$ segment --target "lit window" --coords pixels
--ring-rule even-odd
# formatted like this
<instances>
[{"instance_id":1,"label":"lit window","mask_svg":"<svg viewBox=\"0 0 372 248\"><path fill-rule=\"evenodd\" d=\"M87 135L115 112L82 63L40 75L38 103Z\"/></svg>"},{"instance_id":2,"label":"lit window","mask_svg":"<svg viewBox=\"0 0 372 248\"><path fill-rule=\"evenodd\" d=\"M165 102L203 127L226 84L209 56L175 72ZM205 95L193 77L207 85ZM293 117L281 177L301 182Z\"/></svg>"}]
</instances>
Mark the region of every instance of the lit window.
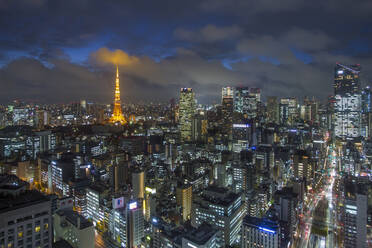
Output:
<instances>
[{"instance_id":1,"label":"lit window","mask_svg":"<svg viewBox=\"0 0 372 248\"><path fill-rule=\"evenodd\" d=\"M18 233L18 237L21 238L23 237L23 232L21 231L19 232Z\"/></svg>"},{"instance_id":2,"label":"lit window","mask_svg":"<svg viewBox=\"0 0 372 248\"><path fill-rule=\"evenodd\" d=\"M39 232L40 230L40 226L36 226L35 228L35 232Z\"/></svg>"},{"instance_id":3,"label":"lit window","mask_svg":"<svg viewBox=\"0 0 372 248\"><path fill-rule=\"evenodd\" d=\"M48 229L48 223L45 223L44 225L44 229Z\"/></svg>"}]
</instances>

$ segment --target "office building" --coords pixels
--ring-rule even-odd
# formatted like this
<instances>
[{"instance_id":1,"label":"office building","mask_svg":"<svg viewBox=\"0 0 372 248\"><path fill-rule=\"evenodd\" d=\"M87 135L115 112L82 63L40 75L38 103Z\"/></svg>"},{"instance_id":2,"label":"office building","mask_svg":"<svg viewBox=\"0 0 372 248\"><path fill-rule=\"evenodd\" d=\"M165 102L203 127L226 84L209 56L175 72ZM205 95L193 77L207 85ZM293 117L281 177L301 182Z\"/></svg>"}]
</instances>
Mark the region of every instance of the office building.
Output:
<instances>
[{"instance_id":1,"label":"office building","mask_svg":"<svg viewBox=\"0 0 372 248\"><path fill-rule=\"evenodd\" d=\"M243 164L234 164L232 168L233 170L233 181L234 191L238 193L243 191L244 192L246 191L247 181L247 166Z\"/></svg>"},{"instance_id":2,"label":"office building","mask_svg":"<svg viewBox=\"0 0 372 248\"><path fill-rule=\"evenodd\" d=\"M187 231L182 237L182 248L214 248L221 247L220 245L220 241L221 231L215 228L211 225L206 223L201 224L198 228L192 228L188 230Z\"/></svg>"},{"instance_id":3,"label":"office building","mask_svg":"<svg viewBox=\"0 0 372 248\"><path fill-rule=\"evenodd\" d=\"M77 248L94 248L95 242L95 232L93 224L86 219L82 216L72 210L62 209L56 212L53 217L54 229L55 235L54 237L57 242L62 239L68 242L72 247Z\"/></svg>"},{"instance_id":4,"label":"office building","mask_svg":"<svg viewBox=\"0 0 372 248\"><path fill-rule=\"evenodd\" d=\"M347 66L337 63L335 69L334 91L335 95L335 104L334 108L335 114L335 121L334 128L335 136L344 139L352 139L361 136L361 111L362 109L361 88L359 76L360 76L360 65Z\"/></svg>"},{"instance_id":5,"label":"office building","mask_svg":"<svg viewBox=\"0 0 372 248\"><path fill-rule=\"evenodd\" d=\"M135 198L140 199L144 199L144 193L145 187L144 182L145 178L144 171L136 170L133 172L132 173L132 184L133 194Z\"/></svg>"},{"instance_id":6,"label":"office building","mask_svg":"<svg viewBox=\"0 0 372 248\"><path fill-rule=\"evenodd\" d=\"M242 231L241 246L239 247L246 248L280 248L280 227L278 222L269 219L263 218L259 218L248 216L246 216L243 221L242 227Z\"/></svg>"},{"instance_id":7,"label":"office building","mask_svg":"<svg viewBox=\"0 0 372 248\"><path fill-rule=\"evenodd\" d=\"M222 104L221 112L221 116L223 123L223 133L226 134L231 134L232 132L233 115L234 109L234 88L230 87L226 87L222 88L222 99L221 106Z\"/></svg>"},{"instance_id":8,"label":"office building","mask_svg":"<svg viewBox=\"0 0 372 248\"><path fill-rule=\"evenodd\" d=\"M299 116L298 105L297 99L295 97L291 97L289 98L281 98L280 101L280 120L281 124L286 124L293 125L296 120L297 120Z\"/></svg>"},{"instance_id":9,"label":"office building","mask_svg":"<svg viewBox=\"0 0 372 248\"><path fill-rule=\"evenodd\" d=\"M196 109L195 95L192 89L193 88L181 88L180 94L179 111L179 123L181 138L182 141L191 141L192 133L192 117L194 116Z\"/></svg>"},{"instance_id":10,"label":"office building","mask_svg":"<svg viewBox=\"0 0 372 248\"><path fill-rule=\"evenodd\" d=\"M367 197L366 190L363 184L358 183L355 179L346 179L344 185L345 193L343 222L344 222L344 248L359 247L366 247L367 229Z\"/></svg>"},{"instance_id":11,"label":"office building","mask_svg":"<svg viewBox=\"0 0 372 248\"><path fill-rule=\"evenodd\" d=\"M372 92L369 86L368 86L362 90L361 95L361 112L362 117L361 124L361 136L365 137L366 138L370 137L372 132L371 130L372 126L371 127L372 121L371 123L372 117Z\"/></svg>"},{"instance_id":12,"label":"office building","mask_svg":"<svg viewBox=\"0 0 372 248\"><path fill-rule=\"evenodd\" d=\"M310 180L313 176L312 164L310 159L309 156L305 150L297 150L293 156L293 169L295 178L298 179L307 178L305 179Z\"/></svg>"},{"instance_id":13,"label":"office building","mask_svg":"<svg viewBox=\"0 0 372 248\"><path fill-rule=\"evenodd\" d=\"M47 248L52 247L53 240L52 219L52 207L50 198L34 190L27 190L28 184L15 176L2 174L0 177L0 247L10 247L14 248L21 247L28 247L32 248L41 247Z\"/></svg>"},{"instance_id":14,"label":"office building","mask_svg":"<svg viewBox=\"0 0 372 248\"><path fill-rule=\"evenodd\" d=\"M268 122L276 123L277 125L279 122L279 107L278 100L276 96L269 96L267 99L267 114Z\"/></svg>"},{"instance_id":15,"label":"office building","mask_svg":"<svg viewBox=\"0 0 372 248\"><path fill-rule=\"evenodd\" d=\"M177 205L181 207L181 213L183 221L186 221L190 219L191 218L192 198L192 185L186 185L185 184L178 186L176 189L176 199Z\"/></svg>"},{"instance_id":16,"label":"office building","mask_svg":"<svg viewBox=\"0 0 372 248\"><path fill-rule=\"evenodd\" d=\"M234 100L234 112L242 113L243 114L247 114L248 112L248 97L250 96L249 87L238 87L235 89Z\"/></svg>"},{"instance_id":17,"label":"office building","mask_svg":"<svg viewBox=\"0 0 372 248\"><path fill-rule=\"evenodd\" d=\"M198 226L205 222L217 227L222 233L221 245L228 246L236 245L239 240L241 224L246 212L244 203L242 200L242 193L238 194L233 193L224 188L219 188L214 186L210 186L204 190L202 196L194 200L193 203L192 222L193 226Z\"/></svg>"},{"instance_id":18,"label":"office building","mask_svg":"<svg viewBox=\"0 0 372 248\"><path fill-rule=\"evenodd\" d=\"M107 194L106 188L99 184L93 184L86 189L86 215L85 217L92 221L94 225L95 226L99 226L103 225L104 221L104 212L100 204Z\"/></svg>"},{"instance_id":19,"label":"office building","mask_svg":"<svg viewBox=\"0 0 372 248\"><path fill-rule=\"evenodd\" d=\"M234 91L235 91L234 87L224 87L222 88L221 97L221 102L222 102L224 98L234 98Z\"/></svg>"}]
</instances>

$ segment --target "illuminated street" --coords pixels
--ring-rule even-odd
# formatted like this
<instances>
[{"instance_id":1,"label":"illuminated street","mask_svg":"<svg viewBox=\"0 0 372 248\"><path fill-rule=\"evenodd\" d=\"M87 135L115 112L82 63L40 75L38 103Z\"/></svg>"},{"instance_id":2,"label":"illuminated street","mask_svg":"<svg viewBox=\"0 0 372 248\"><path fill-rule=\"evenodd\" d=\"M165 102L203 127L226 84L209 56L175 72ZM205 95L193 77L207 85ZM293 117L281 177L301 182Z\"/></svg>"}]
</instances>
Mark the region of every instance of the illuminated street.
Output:
<instances>
[{"instance_id":1,"label":"illuminated street","mask_svg":"<svg viewBox=\"0 0 372 248\"><path fill-rule=\"evenodd\" d=\"M335 228L335 215L334 204L333 189L336 176L336 166L338 161L336 152L329 146L327 146L324 161L323 169L326 173L321 176L325 183L317 191L312 194L309 193L307 203L303 215L300 215L300 224L297 229L299 233L293 247L309 247L313 248L317 247L321 248L326 247L338 247L336 243L335 234L337 231ZM315 234L312 231L313 222L315 215L315 210L319 202L323 198L327 200L328 204L326 221L328 229L328 234L325 238Z\"/></svg>"}]
</instances>

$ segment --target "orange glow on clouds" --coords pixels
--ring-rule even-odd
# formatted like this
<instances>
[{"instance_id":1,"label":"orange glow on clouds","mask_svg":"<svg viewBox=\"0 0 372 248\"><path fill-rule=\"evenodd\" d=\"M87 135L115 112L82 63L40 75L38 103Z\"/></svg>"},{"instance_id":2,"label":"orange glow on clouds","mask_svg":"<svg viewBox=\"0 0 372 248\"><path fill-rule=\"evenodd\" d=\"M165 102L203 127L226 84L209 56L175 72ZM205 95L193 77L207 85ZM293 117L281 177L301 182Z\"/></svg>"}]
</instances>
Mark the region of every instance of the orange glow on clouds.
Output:
<instances>
[{"instance_id":1,"label":"orange glow on clouds","mask_svg":"<svg viewBox=\"0 0 372 248\"><path fill-rule=\"evenodd\" d=\"M126 66L134 64L139 62L139 58L135 57L136 56L131 56L122 50L118 49L112 51L105 47L103 47L98 50L92 54L92 56L95 60L96 61L101 64L111 64L115 65Z\"/></svg>"}]
</instances>

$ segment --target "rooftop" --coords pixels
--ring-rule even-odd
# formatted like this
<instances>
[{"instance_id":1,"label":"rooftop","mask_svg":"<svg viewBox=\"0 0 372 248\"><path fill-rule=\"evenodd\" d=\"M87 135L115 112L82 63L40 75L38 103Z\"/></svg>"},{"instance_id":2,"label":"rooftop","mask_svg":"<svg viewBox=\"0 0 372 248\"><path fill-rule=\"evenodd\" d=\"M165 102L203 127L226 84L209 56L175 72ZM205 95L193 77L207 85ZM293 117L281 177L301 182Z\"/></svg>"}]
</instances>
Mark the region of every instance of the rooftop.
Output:
<instances>
[{"instance_id":1,"label":"rooftop","mask_svg":"<svg viewBox=\"0 0 372 248\"><path fill-rule=\"evenodd\" d=\"M210 225L206 223L201 224L198 228L194 228L190 229L186 234L185 232L184 238L185 238L199 245L203 245L211 239L218 231L219 230L215 229Z\"/></svg>"},{"instance_id":2,"label":"rooftop","mask_svg":"<svg viewBox=\"0 0 372 248\"><path fill-rule=\"evenodd\" d=\"M62 217L63 216L65 216L67 221L71 223L73 225L81 230L89 227L94 225L82 216L72 210L59 210L55 213ZM80 218L80 222L79 224L79 220Z\"/></svg>"},{"instance_id":3,"label":"rooftop","mask_svg":"<svg viewBox=\"0 0 372 248\"><path fill-rule=\"evenodd\" d=\"M39 203L46 202L50 201L48 197L39 192L35 190L27 190L23 192L16 196L12 195L0 196L0 213L11 211L16 209L28 207Z\"/></svg>"},{"instance_id":4,"label":"rooftop","mask_svg":"<svg viewBox=\"0 0 372 248\"><path fill-rule=\"evenodd\" d=\"M244 225L260 229L260 230L272 233L277 233L275 232L279 229L279 225L278 222L265 218L259 218L250 216L246 216L243 221L243 225Z\"/></svg>"}]
</instances>

